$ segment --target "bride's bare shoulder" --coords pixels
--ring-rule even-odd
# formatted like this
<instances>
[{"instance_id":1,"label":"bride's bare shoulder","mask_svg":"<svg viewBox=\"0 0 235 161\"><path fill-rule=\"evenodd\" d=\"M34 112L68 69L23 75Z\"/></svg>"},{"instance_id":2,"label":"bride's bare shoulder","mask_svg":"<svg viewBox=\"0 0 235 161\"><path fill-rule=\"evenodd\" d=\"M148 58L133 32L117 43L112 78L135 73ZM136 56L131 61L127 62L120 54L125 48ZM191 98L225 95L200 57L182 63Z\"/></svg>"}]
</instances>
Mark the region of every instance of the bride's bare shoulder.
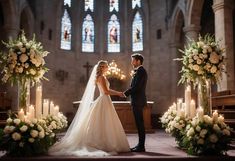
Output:
<instances>
[{"instance_id":1,"label":"bride's bare shoulder","mask_svg":"<svg viewBox=\"0 0 235 161\"><path fill-rule=\"evenodd\" d=\"M101 82L105 81L105 77L102 75L97 77L97 82Z\"/></svg>"}]
</instances>

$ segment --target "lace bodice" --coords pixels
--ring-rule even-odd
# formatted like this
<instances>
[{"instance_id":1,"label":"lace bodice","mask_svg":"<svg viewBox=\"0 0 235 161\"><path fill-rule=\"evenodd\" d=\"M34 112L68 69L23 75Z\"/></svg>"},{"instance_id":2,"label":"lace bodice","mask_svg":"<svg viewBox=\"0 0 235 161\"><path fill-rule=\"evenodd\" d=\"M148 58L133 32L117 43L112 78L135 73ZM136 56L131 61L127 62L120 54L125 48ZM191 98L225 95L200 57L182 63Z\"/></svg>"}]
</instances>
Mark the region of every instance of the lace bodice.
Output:
<instances>
[{"instance_id":1,"label":"lace bodice","mask_svg":"<svg viewBox=\"0 0 235 161\"><path fill-rule=\"evenodd\" d=\"M100 94L100 95L104 95L104 90L99 82L97 84ZM109 81L106 79L105 80L107 88L108 90L110 86L110 85Z\"/></svg>"}]
</instances>

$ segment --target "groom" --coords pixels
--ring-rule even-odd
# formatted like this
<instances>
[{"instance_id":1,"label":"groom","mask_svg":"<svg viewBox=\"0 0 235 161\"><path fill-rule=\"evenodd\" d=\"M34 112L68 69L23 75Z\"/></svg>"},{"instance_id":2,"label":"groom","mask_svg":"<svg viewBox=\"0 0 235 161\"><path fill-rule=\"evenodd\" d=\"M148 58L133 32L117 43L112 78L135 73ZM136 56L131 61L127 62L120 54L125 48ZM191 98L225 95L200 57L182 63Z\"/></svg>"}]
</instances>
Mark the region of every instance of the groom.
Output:
<instances>
[{"instance_id":1,"label":"groom","mask_svg":"<svg viewBox=\"0 0 235 161\"><path fill-rule=\"evenodd\" d=\"M136 53L131 56L131 63L134 69L134 74L131 83L130 88L128 89L123 93L125 97L131 96L131 104L133 111L136 124L138 132L139 139L139 143L133 148L131 148L131 151L134 152L145 152L145 131L143 115L143 111L144 107L147 103L145 91L147 82L147 73L143 66L142 66L144 59L144 57L140 54Z\"/></svg>"}]
</instances>

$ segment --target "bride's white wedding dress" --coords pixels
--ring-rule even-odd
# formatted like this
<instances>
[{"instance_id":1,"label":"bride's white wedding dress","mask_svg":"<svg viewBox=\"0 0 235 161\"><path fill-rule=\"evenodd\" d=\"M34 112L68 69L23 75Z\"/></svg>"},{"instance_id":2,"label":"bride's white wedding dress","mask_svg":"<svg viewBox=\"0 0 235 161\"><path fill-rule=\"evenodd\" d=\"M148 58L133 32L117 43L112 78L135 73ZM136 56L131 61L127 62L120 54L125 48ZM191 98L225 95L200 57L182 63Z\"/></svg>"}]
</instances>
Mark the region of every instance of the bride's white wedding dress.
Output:
<instances>
[{"instance_id":1,"label":"bride's white wedding dress","mask_svg":"<svg viewBox=\"0 0 235 161\"><path fill-rule=\"evenodd\" d=\"M105 95L101 85L97 83L98 88L100 93L100 95L91 105L89 112L85 113L84 119L80 119L79 126L81 127L73 127L68 135L66 134L64 138L59 142L52 146L52 147L49 151L49 155L65 155L88 156L98 156L111 155L116 154L120 152L126 152L131 151L123 128L113 105L111 99L109 95ZM109 83L106 79L106 84L109 89ZM76 124L76 120L74 120L72 124Z\"/></svg>"}]
</instances>

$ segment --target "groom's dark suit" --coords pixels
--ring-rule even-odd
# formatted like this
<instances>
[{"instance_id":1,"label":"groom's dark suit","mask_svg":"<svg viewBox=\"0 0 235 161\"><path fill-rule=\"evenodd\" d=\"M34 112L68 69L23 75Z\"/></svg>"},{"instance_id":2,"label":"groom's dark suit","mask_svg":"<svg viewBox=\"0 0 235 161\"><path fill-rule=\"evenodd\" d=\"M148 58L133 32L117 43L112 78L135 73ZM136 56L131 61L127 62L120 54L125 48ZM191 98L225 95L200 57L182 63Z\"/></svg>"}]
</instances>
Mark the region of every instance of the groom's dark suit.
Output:
<instances>
[{"instance_id":1,"label":"groom's dark suit","mask_svg":"<svg viewBox=\"0 0 235 161\"><path fill-rule=\"evenodd\" d=\"M139 141L138 147L144 148L145 140L145 130L143 116L143 109L147 102L145 91L147 82L147 73L143 66L140 66L135 72L132 79L130 88L124 92L125 96L127 96L131 95L131 103L133 110L134 115L137 128L138 129Z\"/></svg>"}]
</instances>

